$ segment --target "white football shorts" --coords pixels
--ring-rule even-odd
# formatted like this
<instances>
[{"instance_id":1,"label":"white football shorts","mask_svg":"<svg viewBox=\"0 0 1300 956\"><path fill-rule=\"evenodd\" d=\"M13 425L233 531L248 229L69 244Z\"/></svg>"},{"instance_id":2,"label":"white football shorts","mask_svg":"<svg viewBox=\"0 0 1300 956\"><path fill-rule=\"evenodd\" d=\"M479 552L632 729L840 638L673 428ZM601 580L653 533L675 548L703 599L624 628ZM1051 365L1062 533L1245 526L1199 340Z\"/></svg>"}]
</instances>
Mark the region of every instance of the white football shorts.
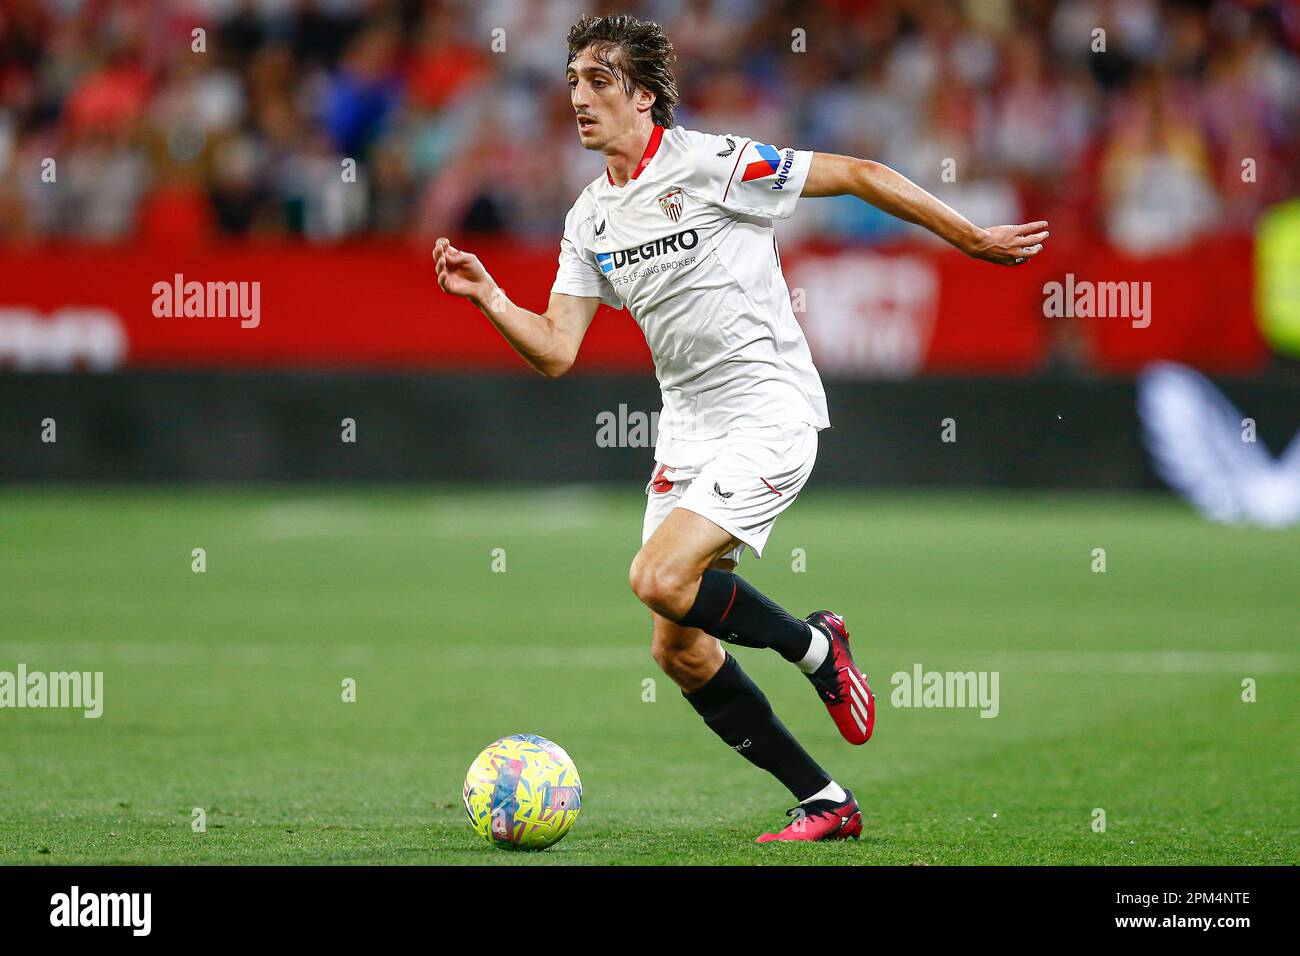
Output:
<instances>
[{"instance_id":1,"label":"white football shorts","mask_svg":"<svg viewBox=\"0 0 1300 956\"><path fill-rule=\"evenodd\" d=\"M646 489L647 500L642 539L643 545L674 508L681 507L701 515L742 542L724 557L738 562L747 545L759 558L777 517L794 501L812 473L817 453L817 429L810 424L800 423L738 430L722 438L704 442L667 442L657 450L657 456L666 460L656 462Z\"/></svg>"}]
</instances>

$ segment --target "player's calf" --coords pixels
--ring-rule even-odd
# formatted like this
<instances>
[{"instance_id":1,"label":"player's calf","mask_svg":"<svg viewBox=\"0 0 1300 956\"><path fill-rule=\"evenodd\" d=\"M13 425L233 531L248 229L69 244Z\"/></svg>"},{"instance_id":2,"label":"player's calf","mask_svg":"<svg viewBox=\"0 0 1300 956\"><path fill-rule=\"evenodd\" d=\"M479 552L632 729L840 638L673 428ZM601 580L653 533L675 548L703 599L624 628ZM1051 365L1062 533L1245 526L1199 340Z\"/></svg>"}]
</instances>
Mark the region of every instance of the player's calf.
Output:
<instances>
[{"instance_id":1,"label":"player's calf","mask_svg":"<svg viewBox=\"0 0 1300 956\"><path fill-rule=\"evenodd\" d=\"M693 692L706 683L717 673L724 661L724 651L716 639L696 629L684 628L656 613L655 617L651 654L662 671L685 693Z\"/></svg>"},{"instance_id":2,"label":"player's calf","mask_svg":"<svg viewBox=\"0 0 1300 956\"><path fill-rule=\"evenodd\" d=\"M771 773L800 801L813 801L826 798L829 794L842 795L843 791L810 756L775 715L766 696L743 671L733 656L724 652L724 663L708 682L683 696L717 735L731 748L751 763Z\"/></svg>"}]
</instances>

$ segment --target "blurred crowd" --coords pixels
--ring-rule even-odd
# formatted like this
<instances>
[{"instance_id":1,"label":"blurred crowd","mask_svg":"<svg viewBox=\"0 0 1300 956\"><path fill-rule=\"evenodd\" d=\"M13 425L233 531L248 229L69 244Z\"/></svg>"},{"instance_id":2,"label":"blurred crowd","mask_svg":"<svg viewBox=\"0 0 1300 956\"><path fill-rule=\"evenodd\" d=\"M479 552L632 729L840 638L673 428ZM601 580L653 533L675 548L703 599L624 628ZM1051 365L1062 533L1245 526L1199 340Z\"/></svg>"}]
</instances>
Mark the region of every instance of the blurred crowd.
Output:
<instances>
[{"instance_id":1,"label":"blurred crowd","mask_svg":"<svg viewBox=\"0 0 1300 956\"><path fill-rule=\"evenodd\" d=\"M328 242L364 235L423 241L439 233L508 232L552 243L578 191L603 171L603 161L578 147L564 74L567 28L583 12L630 12L662 22L676 46L682 126L881 160L910 176L980 223L1050 219L1054 227L1141 253L1169 249L1209 231L1248 230L1262 208L1300 191L1300 4L1243 0L784 0L650 0L620 3L530 0L0 0L0 242L56 240L202 242L221 237L290 236ZM849 199L806 204L787 228L797 233L876 243L911 228Z\"/></svg>"}]
</instances>

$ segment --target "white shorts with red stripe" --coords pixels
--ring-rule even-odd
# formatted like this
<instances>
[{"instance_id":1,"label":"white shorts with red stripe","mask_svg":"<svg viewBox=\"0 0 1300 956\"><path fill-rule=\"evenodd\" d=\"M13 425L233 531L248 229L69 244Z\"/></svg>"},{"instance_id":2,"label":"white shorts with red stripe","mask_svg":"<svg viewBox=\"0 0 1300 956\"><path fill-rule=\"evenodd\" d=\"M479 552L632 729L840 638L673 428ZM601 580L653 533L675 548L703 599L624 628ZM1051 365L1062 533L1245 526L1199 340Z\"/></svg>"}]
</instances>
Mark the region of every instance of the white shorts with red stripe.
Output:
<instances>
[{"instance_id":1,"label":"white shorts with red stripe","mask_svg":"<svg viewBox=\"0 0 1300 956\"><path fill-rule=\"evenodd\" d=\"M658 460L646 488L647 501L642 538L643 545L674 508L681 507L700 515L736 537L742 543L723 557L738 561L747 545L759 558L777 517L794 501L812 473L817 453L817 429L811 425L799 423L735 431L726 437L706 442L665 442L658 448Z\"/></svg>"}]
</instances>

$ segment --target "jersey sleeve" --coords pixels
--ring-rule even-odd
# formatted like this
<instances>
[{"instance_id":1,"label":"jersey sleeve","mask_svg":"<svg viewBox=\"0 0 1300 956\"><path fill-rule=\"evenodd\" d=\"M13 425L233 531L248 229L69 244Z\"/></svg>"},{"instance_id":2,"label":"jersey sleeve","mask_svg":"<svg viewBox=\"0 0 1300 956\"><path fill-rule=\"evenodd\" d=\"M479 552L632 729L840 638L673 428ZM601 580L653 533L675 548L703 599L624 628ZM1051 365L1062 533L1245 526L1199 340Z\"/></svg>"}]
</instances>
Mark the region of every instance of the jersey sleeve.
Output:
<instances>
[{"instance_id":1,"label":"jersey sleeve","mask_svg":"<svg viewBox=\"0 0 1300 956\"><path fill-rule=\"evenodd\" d=\"M809 172L813 151L768 145L739 135L693 133L689 136L691 169L690 180L692 190L708 201L728 210L743 214L772 219L785 219L793 213Z\"/></svg>"},{"instance_id":2,"label":"jersey sleeve","mask_svg":"<svg viewBox=\"0 0 1300 956\"><path fill-rule=\"evenodd\" d=\"M572 209L566 218L564 235L561 239L557 273L550 292L582 297L597 297L605 304L621 310L624 305L599 267L595 257L586 252L576 230L577 217Z\"/></svg>"}]
</instances>

